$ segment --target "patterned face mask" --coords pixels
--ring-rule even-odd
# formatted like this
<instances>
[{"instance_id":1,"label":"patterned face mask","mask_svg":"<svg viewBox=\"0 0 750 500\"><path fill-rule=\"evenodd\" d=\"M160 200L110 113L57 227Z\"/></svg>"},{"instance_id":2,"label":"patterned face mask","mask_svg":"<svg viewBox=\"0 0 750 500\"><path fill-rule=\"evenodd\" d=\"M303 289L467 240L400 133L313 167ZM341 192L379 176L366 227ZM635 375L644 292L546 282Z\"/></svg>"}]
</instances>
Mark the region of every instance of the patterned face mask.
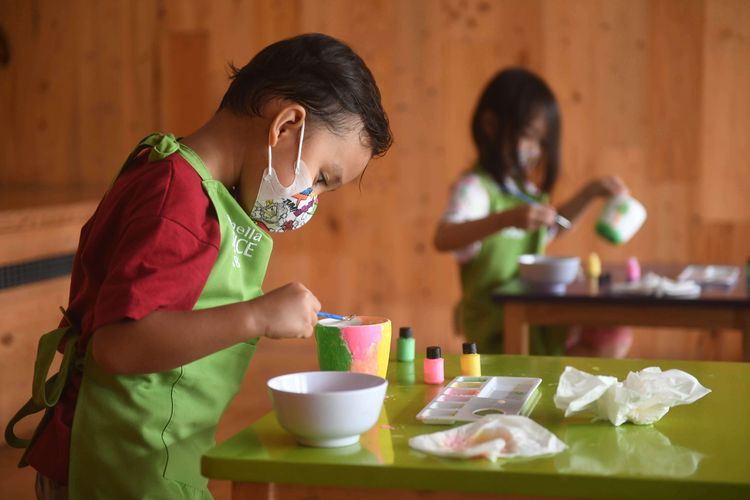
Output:
<instances>
[{"instance_id":1,"label":"patterned face mask","mask_svg":"<svg viewBox=\"0 0 750 500\"><path fill-rule=\"evenodd\" d=\"M313 188L313 183L307 168L301 158L301 153L305 127L304 121L301 128L297 158L295 164L295 178L290 186L284 187L280 182L272 165L272 147L268 145L268 167L265 171L254 206L250 215L253 220L271 232L281 232L294 230L299 228L309 221L316 210L318 201L316 195L312 194Z\"/></svg>"}]
</instances>

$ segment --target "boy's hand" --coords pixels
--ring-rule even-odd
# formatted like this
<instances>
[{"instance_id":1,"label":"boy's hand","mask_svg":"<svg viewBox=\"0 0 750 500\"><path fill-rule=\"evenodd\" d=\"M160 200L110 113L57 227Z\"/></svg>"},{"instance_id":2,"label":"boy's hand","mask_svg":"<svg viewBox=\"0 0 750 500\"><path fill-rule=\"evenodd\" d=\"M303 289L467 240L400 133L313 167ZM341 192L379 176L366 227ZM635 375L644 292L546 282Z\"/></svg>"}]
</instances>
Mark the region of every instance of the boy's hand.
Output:
<instances>
[{"instance_id":1,"label":"boy's hand","mask_svg":"<svg viewBox=\"0 0 750 500\"><path fill-rule=\"evenodd\" d=\"M248 304L253 306L251 313L259 334L272 338L307 338L313 334L313 329L318 319L317 314L320 310L321 306L317 298L303 285L295 282L287 284L249 302Z\"/></svg>"},{"instance_id":2,"label":"boy's hand","mask_svg":"<svg viewBox=\"0 0 750 500\"><path fill-rule=\"evenodd\" d=\"M550 226L554 225L557 213L555 209L549 205L535 204L525 204L509 210L506 212L510 218L512 227L521 228L531 230L536 230L543 226Z\"/></svg>"},{"instance_id":3,"label":"boy's hand","mask_svg":"<svg viewBox=\"0 0 750 500\"><path fill-rule=\"evenodd\" d=\"M619 177L613 176L607 176L591 181L590 188L594 196L609 196L628 195L628 189L624 182Z\"/></svg>"}]
</instances>

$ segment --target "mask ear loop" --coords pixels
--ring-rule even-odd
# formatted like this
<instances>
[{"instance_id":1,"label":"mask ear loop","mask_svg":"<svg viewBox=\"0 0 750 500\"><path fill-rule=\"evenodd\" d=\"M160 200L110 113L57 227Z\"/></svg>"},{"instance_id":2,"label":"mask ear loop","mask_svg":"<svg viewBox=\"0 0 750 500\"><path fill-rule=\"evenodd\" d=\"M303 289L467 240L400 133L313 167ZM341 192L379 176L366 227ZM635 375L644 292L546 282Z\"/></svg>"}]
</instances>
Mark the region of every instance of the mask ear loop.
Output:
<instances>
[{"instance_id":1,"label":"mask ear loop","mask_svg":"<svg viewBox=\"0 0 750 500\"><path fill-rule=\"evenodd\" d=\"M269 143L268 148L268 168L267 175L270 175L272 172L272 147Z\"/></svg>"},{"instance_id":2,"label":"mask ear loop","mask_svg":"<svg viewBox=\"0 0 750 500\"><path fill-rule=\"evenodd\" d=\"M298 148L298 152L295 167L295 174L299 172L301 163L301 154L302 146L304 139L305 126L305 122L304 119L301 127L300 138Z\"/></svg>"}]
</instances>

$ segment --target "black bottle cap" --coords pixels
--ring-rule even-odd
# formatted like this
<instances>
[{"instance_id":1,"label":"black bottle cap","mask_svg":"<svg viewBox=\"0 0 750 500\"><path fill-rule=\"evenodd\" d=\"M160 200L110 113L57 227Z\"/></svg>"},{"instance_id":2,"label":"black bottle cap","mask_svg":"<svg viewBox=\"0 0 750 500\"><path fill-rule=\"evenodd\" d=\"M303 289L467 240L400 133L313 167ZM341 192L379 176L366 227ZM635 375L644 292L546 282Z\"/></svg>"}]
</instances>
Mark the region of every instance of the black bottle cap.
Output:
<instances>
[{"instance_id":1,"label":"black bottle cap","mask_svg":"<svg viewBox=\"0 0 750 500\"><path fill-rule=\"evenodd\" d=\"M462 348L463 354L477 354L477 348L476 343L470 342L465 342L467 343L463 343Z\"/></svg>"},{"instance_id":2,"label":"black bottle cap","mask_svg":"<svg viewBox=\"0 0 750 500\"><path fill-rule=\"evenodd\" d=\"M413 338L413 334L412 329L411 327L401 327L399 330L399 337L402 338Z\"/></svg>"},{"instance_id":3,"label":"black bottle cap","mask_svg":"<svg viewBox=\"0 0 750 500\"><path fill-rule=\"evenodd\" d=\"M612 280L612 276L610 272L607 272L603 273L599 276L598 281L600 286L605 287L611 285Z\"/></svg>"},{"instance_id":4,"label":"black bottle cap","mask_svg":"<svg viewBox=\"0 0 750 500\"><path fill-rule=\"evenodd\" d=\"M437 359L441 358L441 348L438 346L431 346L427 347L426 355L427 359Z\"/></svg>"}]
</instances>

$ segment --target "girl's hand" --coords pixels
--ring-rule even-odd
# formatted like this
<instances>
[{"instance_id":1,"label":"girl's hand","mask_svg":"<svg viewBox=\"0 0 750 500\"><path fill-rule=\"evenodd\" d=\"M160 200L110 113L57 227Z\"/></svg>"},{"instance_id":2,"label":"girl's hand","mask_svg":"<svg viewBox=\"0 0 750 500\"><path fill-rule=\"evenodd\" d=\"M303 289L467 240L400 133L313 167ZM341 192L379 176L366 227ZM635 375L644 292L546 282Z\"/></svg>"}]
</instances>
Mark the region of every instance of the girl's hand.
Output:
<instances>
[{"instance_id":1,"label":"girl's hand","mask_svg":"<svg viewBox=\"0 0 750 500\"><path fill-rule=\"evenodd\" d=\"M511 226L531 230L536 230L543 226L553 226L555 222L555 218L557 214L556 210L552 207L548 205L536 204L524 204L504 212L509 218Z\"/></svg>"},{"instance_id":2,"label":"girl's hand","mask_svg":"<svg viewBox=\"0 0 750 500\"><path fill-rule=\"evenodd\" d=\"M618 176L606 176L592 181L589 187L594 196L611 197L609 196L628 195L628 189L624 182Z\"/></svg>"},{"instance_id":3,"label":"girl's hand","mask_svg":"<svg viewBox=\"0 0 750 500\"><path fill-rule=\"evenodd\" d=\"M311 336L318 319L317 314L321 308L320 302L306 287L299 283L289 283L247 303L251 308L251 328L267 337L274 338L307 338Z\"/></svg>"}]
</instances>

